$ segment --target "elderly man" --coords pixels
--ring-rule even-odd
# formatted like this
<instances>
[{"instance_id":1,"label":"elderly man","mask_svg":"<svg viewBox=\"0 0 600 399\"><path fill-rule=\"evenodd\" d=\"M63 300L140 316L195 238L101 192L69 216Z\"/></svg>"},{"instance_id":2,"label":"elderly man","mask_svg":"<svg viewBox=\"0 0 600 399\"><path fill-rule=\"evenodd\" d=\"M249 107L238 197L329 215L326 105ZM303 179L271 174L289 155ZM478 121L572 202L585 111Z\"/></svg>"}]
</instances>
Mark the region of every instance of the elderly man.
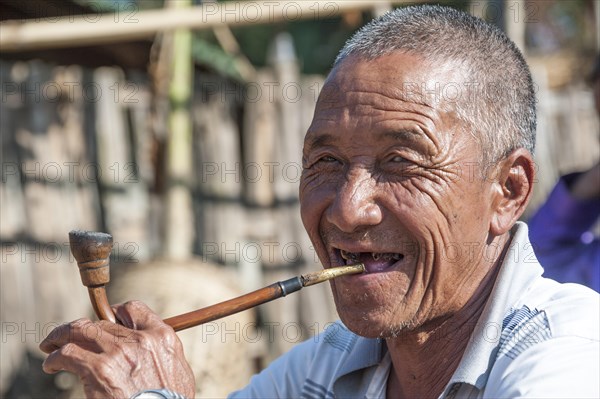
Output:
<instances>
[{"instance_id":1,"label":"elderly man","mask_svg":"<svg viewBox=\"0 0 600 399\"><path fill-rule=\"evenodd\" d=\"M532 156L536 123L534 91L528 67L516 47L499 30L469 15L448 8L425 6L399 9L367 25L346 44L324 86L304 146L300 192L302 220L325 268L361 260L366 266L367 273L335 279L331 285L341 322L317 338L303 343L273 363L233 397L276 398L311 397L425 398L430 397L599 397L599 296L579 285L563 285L541 277L542 269L533 255L525 224L517 222L531 195L534 172ZM174 392L193 397L193 379L175 334L142 304L135 302L116 307L117 318L130 329L105 322L77 321L61 327L40 345L49 355L44 365L45 372L68 370L80 375L90 397L126 397L148 388L165 389L137 397L177 397ZM102 334L86 335L90 328L102 330Z\"/></svg>"}]
</instances>

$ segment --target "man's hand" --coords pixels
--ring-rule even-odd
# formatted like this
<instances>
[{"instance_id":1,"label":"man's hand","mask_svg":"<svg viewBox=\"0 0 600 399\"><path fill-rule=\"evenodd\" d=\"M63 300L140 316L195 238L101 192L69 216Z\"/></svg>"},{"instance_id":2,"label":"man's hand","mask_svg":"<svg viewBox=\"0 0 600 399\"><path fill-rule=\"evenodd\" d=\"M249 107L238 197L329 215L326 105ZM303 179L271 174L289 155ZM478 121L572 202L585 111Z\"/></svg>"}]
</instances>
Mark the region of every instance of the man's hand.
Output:
<instances>
[{"instance_id":1,"label":"man's hand","mask_svg":"<svg viewBox=\"0 0 600 399\"><path fill-rule=\"evenodd\" d=\"M49 374L64 370L77 374L84 384L85 393L88 398L128 398L135 393L145 389L167 388L190 398L194 398L195 386L193 373L184 356L182 344L171 327L163 323L161 319L145 305L140 302L134 301L114 307L116 316L123 326L106 321L93 322L87 319L81 319L60 326L53 330L40 345L40 349L49 355L43 365L43 370Z\"/></svg>"}]
</instances>

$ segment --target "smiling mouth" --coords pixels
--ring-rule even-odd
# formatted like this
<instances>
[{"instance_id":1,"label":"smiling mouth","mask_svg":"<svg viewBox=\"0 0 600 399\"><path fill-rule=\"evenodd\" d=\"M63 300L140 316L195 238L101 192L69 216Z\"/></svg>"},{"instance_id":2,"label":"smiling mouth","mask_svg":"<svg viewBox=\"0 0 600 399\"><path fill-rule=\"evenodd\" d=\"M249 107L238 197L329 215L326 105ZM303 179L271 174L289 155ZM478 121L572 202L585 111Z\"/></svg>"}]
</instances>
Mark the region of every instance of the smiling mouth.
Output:
<instances>
[{"instance_id":1,"label":"smiling mouth","mask_svg":"<svg viewBox=\"0 0 600 399\"><path fill-rule=\"evenodd\" d=\"M346 265L350 265L358 263L363 263L367 272L370 273L382 272L391 267L396 263L404 259L404 255L400 253L363 252L351 252L339 249L339 253L344 260Z\"/></svg>"}]
</instances>

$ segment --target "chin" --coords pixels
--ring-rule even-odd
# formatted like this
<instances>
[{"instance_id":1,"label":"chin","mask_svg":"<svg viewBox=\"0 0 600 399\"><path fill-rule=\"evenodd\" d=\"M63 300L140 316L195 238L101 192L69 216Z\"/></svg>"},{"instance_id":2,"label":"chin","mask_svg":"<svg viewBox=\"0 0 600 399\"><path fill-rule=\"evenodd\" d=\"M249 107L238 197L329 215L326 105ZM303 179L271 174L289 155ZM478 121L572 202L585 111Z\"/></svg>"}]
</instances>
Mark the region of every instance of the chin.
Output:
<instances>
[{"instance_id":1,"label":"chin","mask_svg":"<svg viewBox=\"0 0 600 399\"><path fill-rule=\"evenodd\" d=\"M355 308L351 309L346 309L338 307L338 314L341 320L348 329L358 335L367 338L394 338L400 336L403 332L407 332L413 330L418 327L412 318L405 320L390 320L390 315L384 312L372 310L370 311L360 311Z\"/></svg>"},{"instance_id":2,"label":"chin","mask_svg":"<svg viewBox=\"0 0 600 399\"><path fill-rule=\"evenodd\" d=\"M353 318L347 320L343 316L341 319L344 324L349 330L358 335L365 338L373 338L371 339L380 338L384 339L391 338L396 338L402 335L402 333L412 330L412 328L408 325L391 325L388 323L369 320L357 320Z\"/></svg>"}]
</instances>

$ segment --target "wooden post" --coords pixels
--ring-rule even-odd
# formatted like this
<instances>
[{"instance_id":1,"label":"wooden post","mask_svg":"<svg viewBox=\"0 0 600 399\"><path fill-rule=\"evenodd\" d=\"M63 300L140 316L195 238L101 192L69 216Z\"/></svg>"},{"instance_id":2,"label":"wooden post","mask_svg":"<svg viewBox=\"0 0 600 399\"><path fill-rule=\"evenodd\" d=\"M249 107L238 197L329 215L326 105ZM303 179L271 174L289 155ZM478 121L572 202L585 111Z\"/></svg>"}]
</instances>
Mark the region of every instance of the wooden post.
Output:
<instances>
[{"instance_id":1,"label":"wooden post","mask_svg":"<svg viewBox=\"0 0 600 399\"><path fill-rule=\"evenodd\" d=\"M96 105L96 135L99 178L101 185L101 192L104 214L104 228L116 237L118 249L114 252L127 261L146 259L150 257L149 249L147 243L149 239L148 229L149 197L145 182L140 180L138 160L133 156L133 145L126 116L128 102L139 102L143 99L137 96L138 91L133 83L125 84L124 74L119 68L103 67L95 70L93 75L99 91L102 95ZM126 247L134 249L119 251L119 247ZM82 229L86 226L76 226ZM72 229L73 225L66 229Z\"/></svg>"},{"instance_id":2,"label":"wooden post","mask_svg":"<svg viewBox=\"0 0 600 399\"><path fill-rule=\"evenodd\" d=\"M173 34L173 60L171 72L171 83L169 92L170 104L169 129L167 147L167 176L165 237L164 244L164 252L167 257L173 259L187 259L192 252L194 234L192 204L192 199L190 190L192 167L192 129L190 111L190 104L192 96L193 78L193 67L191 55L192 33L187 29L178 29ZM175 8L184 8L190 5L190 0L172 0L168 6Z\"/></svg>"},{"instance_id":3,"label":"wooden post","mask_svg":"<svg viewBox=\"0 0 600 399\"><path fill-rule=\"evenodd\" d=\"M593 4L595 16L596 38L596 51L600 53L600 2L594 0Z\"/></svg>"},{"instance_id":4,"label":"wooden post","mask_svg":"<svg viewBox=\"0 0 600 399\"><path fill-rule=\"evenodd\" d=\"M275 181L275 194L277 199L283 202L287 202L298 199L298 175L301 162L301 154L303 139L303 132L300 132L300 109L302 94L299 77L300 76L292 36L288 33L280 33L275 37L271 48L270 61L275 71L276 80L278 84L275 88L275 99L278 109L278 141L279 145L276 152L277 171Z\"/></svg>"},{"instance_id":5,"label":"wooden post","mask_svg":"<svg viewBox=\"0 0 600 399\"><path fill-rule=\"evenodd\" d=\"M506 34L517 46L525 57L526 53L525 39L526 33L526 21L528 17L525 7L525 0L512 0L504 2L504 22Z\"/></svg>"},{"instance_id":6,"label":"wooden post","mask_svg":"<svg viewBox=\"0 0 600 399\"><path fill-rule=\"evenodd\" d=\"M270 101L267 91L268 85L275 81L273 73L267 69L262 69L257 75L257 80L248 85L248 92L246 97L244 119L244 146L243 151L244 159L247 165L248 173L245 180L245 200L250 204L264 207L273 206L275 196L273 180L274 158L276 151L275 146L278 140L277 113L274 101Z\"/></svg>"},{"instance_id":7,"label":"wooden post","mask_svg":"<svg viewBox=\"0 0 600 399\"><path fill-rule=\"evenodd\" d=\"M234 265L239 263L241 254L242 234L245 228L244 212L241 205L242 181L243 170L239 145L239 130L235 120L236 88L217 77L207 77L206 84L211 88L210 93L204 92L194 100L194 128L196 135L194 160L199 197L195 203L197 219L197 243L200 252L211 260Z\"/></svg>"},{"instance_id":8,"label":"wooden post","mask_svg":"<svg viewBox=\"0 0 600 399\"><path fill-rule=\"evenodd\" d=\"M485 19L485 12L486 8L488 5L488 0L471 0L470 4L469 9L468 11L473 15L480 18Z\"/></svg>"}]
</instances>

